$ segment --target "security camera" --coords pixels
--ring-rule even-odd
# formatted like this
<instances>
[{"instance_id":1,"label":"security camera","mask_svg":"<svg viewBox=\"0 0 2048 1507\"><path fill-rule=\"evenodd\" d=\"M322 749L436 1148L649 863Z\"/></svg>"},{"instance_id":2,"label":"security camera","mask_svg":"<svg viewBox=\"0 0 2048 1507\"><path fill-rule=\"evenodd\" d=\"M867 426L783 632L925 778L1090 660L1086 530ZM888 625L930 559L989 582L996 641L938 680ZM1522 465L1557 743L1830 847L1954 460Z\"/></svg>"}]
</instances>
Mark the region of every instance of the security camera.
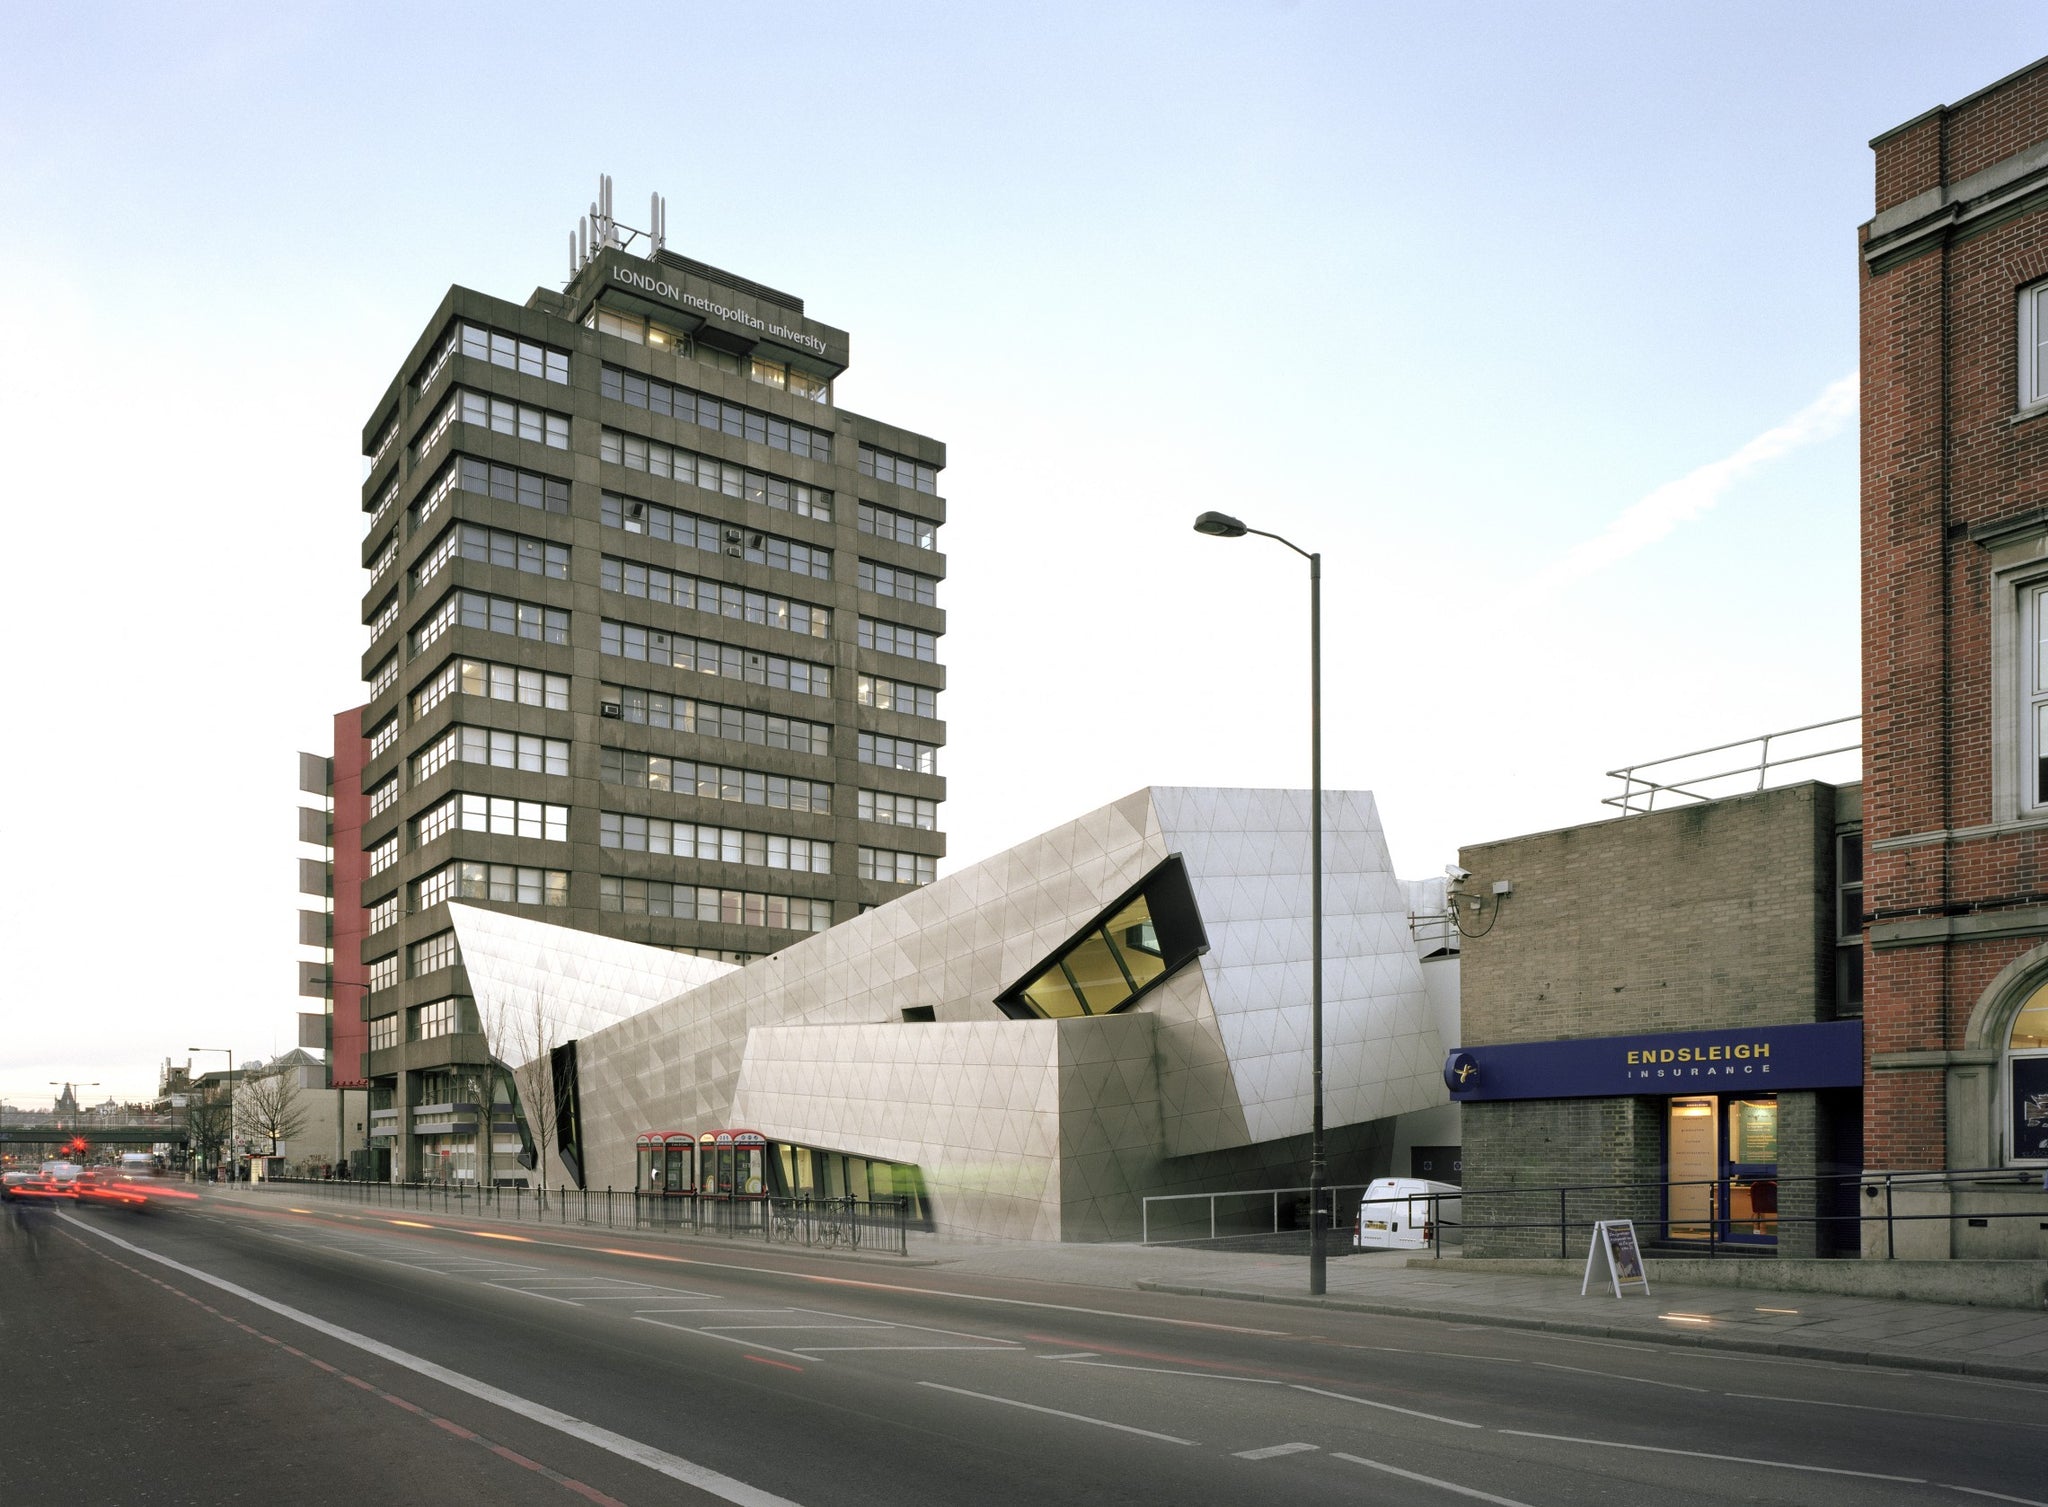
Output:
<instances>
[{"instance_id":1,"label":"security camera","mask_svg":"<svg viewBox=\"0 0 2048 1507\"><path fill-rule=\"evenodd\" d=\"M1444 866L1444 873L1454 883L1463 882L1471 877L1471 871L1454 864Z\"/></svg>"}]
</instances>

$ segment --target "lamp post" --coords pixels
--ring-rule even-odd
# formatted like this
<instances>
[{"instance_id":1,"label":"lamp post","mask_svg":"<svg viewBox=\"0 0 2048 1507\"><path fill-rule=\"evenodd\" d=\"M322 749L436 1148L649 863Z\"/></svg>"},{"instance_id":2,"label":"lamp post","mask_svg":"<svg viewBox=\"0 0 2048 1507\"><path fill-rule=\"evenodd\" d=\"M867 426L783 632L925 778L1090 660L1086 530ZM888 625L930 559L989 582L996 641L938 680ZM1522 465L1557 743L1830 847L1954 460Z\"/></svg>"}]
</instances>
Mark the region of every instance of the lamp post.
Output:
<instances>
[{"instance_id":1,"label":"lamp post","mask_svg":"<svg viewBox=\"0 0 2048 1507\"><path fill-rule=\"evenodd\" d=\"M236 1184L237 1160L235 1137L236 1125L235 1102L235 1085L233 1067L233 1054L231 1049L188 1046L188 1053L225 1053L228 1062L227 1079L229 1106L229 1138L228 1145L230 1177L228 1181L231 1188Z\"/></svg>"},{"instance_id":2,"label":"lamp post","mask_svg":"<svg viewBox=\"0 0 2048 1507\"><path fill-rule=\"evenodd\" d=\"M1312 1116L1310 1158L1311 1224L1309 1294L1322 1296L1326 1290L1327 1257L1324 1200L1326 1169L1324 1114L1322 777L1321 772L1320 644L1320 553L1306 551L1278 534L1251 528L1231 515L1209 510L1195 519L1194 530L1210 537L1237 538L1248 534L1274 540L1308 561L1310 577L1311 865L1311 960Z\"/></svg>"}]
</instances>

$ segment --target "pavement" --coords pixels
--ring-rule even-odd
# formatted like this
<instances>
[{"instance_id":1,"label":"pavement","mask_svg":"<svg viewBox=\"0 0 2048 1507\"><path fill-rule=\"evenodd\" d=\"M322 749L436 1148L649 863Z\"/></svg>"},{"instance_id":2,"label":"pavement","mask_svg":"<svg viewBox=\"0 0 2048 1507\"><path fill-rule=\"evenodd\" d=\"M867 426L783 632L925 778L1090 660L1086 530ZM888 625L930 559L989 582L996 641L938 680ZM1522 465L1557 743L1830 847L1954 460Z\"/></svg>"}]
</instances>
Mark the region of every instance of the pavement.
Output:
<instances>
[{"instance_id":1,"label":"pavement","mask_svg":"<svg viewBox=\"0 0 2048 1507\"><path fill-rule=\"evenodd\" d=\"M1124 1243L974 1242L914 1233L909 1257L848 1255L864 1264L1066 1283L1095 1289L1140 1290L1681 1346L1689 1346L2048 1384L2048 1313L1902 1299L1670 1283L1649 1262L1650 1292L1616 1299L1611 1288L1596 1286L1581 1297L1579 1277L1488 1270L1488 1263L1450 1256L1434 1262L1401 1250L1348 1255L1328 1261L1325 1296L1309 1296L1305 1256ZM642 1233L638 1237L731 1245L725 1238ZM296 1184L289 1189L293 1203L321 1197L316 1185Z\"/></svg>"}]
</instances>

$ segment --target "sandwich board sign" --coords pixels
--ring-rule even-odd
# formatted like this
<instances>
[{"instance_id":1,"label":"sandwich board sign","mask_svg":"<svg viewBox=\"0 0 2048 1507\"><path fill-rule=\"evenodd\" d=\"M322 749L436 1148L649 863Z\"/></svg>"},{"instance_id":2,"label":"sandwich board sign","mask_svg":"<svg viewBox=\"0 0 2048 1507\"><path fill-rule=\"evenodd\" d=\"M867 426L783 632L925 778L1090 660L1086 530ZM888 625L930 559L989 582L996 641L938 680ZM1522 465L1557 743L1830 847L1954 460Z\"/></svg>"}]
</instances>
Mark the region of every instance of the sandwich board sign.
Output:
<instances>
[{"instance_id":1,"label":"sandwich board sign","mask_svg":"<svg viewBox=\"0 0 2048 1507\"><path fill-rule=\"evenodd\" d=\"M1625 1288L1638 1289L1647 1297L1649 1286L1631 1219L1595 1222L1581 1290L1582 1297L1587 1294L1597 1261L1604 1249L1608 1272L1616 1298L1622 1298Z\"/></svg>"}]
</instances>

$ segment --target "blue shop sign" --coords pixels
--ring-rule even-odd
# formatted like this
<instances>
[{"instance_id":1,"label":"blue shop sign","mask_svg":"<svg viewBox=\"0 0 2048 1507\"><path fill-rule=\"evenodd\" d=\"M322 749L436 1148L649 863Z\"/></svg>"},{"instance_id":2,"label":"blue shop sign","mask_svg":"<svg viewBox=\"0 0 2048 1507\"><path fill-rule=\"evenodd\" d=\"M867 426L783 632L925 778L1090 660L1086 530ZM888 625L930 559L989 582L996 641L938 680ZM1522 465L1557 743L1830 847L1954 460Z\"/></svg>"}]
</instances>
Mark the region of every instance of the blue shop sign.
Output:
<instances>
[{"instance_id":1,"label":"blue shop sign","mask_svg":"<svg viewBox=\"0 0 2048 1507\"><path fill-rule=\"evenodd\" d=\"M1723 1091L1760 1092L1859 1086L1862 1080L1862 1022L1843 1021L1470 1047L1448 1053L1443 1074L1453 1100L1463 1102L1555 1098L1630 1096Z\"/></svg>"}]
</instances>

